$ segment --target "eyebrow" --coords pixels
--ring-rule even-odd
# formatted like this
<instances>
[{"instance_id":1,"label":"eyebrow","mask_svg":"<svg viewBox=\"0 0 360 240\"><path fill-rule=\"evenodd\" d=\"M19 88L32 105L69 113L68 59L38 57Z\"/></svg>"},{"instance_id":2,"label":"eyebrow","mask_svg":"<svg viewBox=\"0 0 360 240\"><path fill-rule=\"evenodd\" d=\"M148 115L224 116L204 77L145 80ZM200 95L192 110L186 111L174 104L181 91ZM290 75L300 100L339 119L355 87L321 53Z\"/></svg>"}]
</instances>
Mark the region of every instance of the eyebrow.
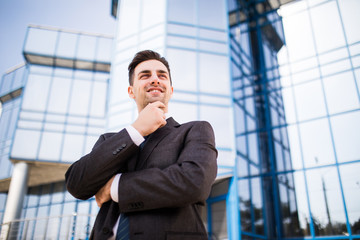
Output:
<instances>
[{"instance_id":1,"label":"eyebrow","mask_svg":"<svg viewBox=\"0 0 360 240\"><path fill-rule=\"evenodd\" d=\"M143 70L139 72L138 75L139 77L140 74L151 73L151 71L149 70ZM169 73L167 71L160 69L155 71L158 73L163 73L169 75Z\"/></svg>"}]
</instances>

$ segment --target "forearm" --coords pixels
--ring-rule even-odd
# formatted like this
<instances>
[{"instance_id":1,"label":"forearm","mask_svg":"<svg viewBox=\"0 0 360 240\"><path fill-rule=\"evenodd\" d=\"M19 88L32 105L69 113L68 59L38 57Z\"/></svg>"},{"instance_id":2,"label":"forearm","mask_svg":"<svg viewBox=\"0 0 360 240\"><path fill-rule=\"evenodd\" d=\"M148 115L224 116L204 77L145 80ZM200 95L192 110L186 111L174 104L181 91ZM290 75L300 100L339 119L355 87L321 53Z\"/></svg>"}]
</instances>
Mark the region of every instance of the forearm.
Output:
<instances>
[{"instance_id":1,"label":"forearm","mask_svg":"<svg viewBox=\"0 0 360 240\"><path fill-rule=\"evenodd\" d=\"M205 201L209 195L211 188L216 176L216 166L211 166L205 173L204 169L193 169L192 163L185 163L181 165L173 165L168 168L163 170L156 168L146 169L141 171L129 173L124 173L121 177L119 191L119 204L120 210L124 212L139 211L163 208L183 207L191 204ZM133 184L121 184L122 181ZM195 174L197 177L193 177Z\"/></svg>"},{"instance_id":2,"label":"forearm","mask_svg":"<svg viewBox=\"0 0 360 240\"><path fill-rule=\"evenodd\" d=\"M123 130L109 138L106 139L105 136L101 136L90 153L84 156L79 160L71 165L65 176L68 191L75 197L81 199L87 199L93 196L106 184L109 179L117 173L124 170L127 163L137 152L138 148L132 141L125 130Z\"/></svg>"}]
</instances>

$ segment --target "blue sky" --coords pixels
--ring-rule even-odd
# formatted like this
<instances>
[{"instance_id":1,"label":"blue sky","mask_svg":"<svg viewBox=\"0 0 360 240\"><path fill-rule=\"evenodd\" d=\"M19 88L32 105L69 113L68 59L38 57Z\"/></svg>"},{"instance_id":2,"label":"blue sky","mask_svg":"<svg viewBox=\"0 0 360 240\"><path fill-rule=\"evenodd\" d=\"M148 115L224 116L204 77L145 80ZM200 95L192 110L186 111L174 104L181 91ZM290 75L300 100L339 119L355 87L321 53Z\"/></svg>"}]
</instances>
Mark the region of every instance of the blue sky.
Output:
<instances>
[{"instance_id":1,"label":"blue sky","mask_svg":"<svg viewBox=\"0 0 360 240\"><path fill-rule=\"evenodd\" d=\"M111 7L111 0L20 0L0 0L0 77L9 69L23 62L22 49L28 24L58 27L68 29L113 35L115 27L115 19L110 15Z\"/></svg>"}]
</instances>

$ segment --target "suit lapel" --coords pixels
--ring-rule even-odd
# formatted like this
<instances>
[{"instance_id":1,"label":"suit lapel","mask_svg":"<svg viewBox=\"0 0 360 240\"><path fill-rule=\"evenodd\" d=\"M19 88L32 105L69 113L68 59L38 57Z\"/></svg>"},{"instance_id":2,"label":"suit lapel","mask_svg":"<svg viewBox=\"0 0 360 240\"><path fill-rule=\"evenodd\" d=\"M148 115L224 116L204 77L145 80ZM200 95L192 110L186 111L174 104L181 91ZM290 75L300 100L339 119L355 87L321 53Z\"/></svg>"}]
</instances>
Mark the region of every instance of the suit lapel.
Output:
<instances>
[{"instance_id":1,"label":"suit lapel","mask_svg":"<svg viewBox=\"0 0 360 240\"><path fill-rule=\"evenodd\" d=\"M171 132L174 127L176 127L181 126L171 117L167 119L167 124L163 127L157 130L149 136L145 145L140 153L138 161L136 168L137 170L142 169L146 166L146 162L152 152L155 148L161 141L164 138Z\"/></svg>"}]
</instances>

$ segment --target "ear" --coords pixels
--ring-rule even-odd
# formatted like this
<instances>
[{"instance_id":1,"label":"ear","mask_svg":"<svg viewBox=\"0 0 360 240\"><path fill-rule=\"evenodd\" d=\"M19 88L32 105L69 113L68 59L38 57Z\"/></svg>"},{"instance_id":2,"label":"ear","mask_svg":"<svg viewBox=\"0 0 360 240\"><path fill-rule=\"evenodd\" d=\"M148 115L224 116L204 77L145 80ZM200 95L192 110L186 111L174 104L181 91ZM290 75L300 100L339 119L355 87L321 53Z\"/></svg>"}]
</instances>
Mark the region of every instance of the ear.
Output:
<instances>
[{"instance_id":1,"label":"ear","mask_svg":"<svg viewBox=\"0 0 360 240\"><path fill-rule=\"evenodd\" d=\"M171 92L170 97L172 97L173 93L173 87L171 85Z\"/></svg>"},{"instance_id":2,"label":"ear","mask_svg":"<svg viewBox=\"0 0 360 240\"><path fill-rule=\"evenodd\" d=\"M135 99L135 96L133 90L133 86L129 86L128 89L128 94L130 98Z\"/></svg>"}]
</instances>

